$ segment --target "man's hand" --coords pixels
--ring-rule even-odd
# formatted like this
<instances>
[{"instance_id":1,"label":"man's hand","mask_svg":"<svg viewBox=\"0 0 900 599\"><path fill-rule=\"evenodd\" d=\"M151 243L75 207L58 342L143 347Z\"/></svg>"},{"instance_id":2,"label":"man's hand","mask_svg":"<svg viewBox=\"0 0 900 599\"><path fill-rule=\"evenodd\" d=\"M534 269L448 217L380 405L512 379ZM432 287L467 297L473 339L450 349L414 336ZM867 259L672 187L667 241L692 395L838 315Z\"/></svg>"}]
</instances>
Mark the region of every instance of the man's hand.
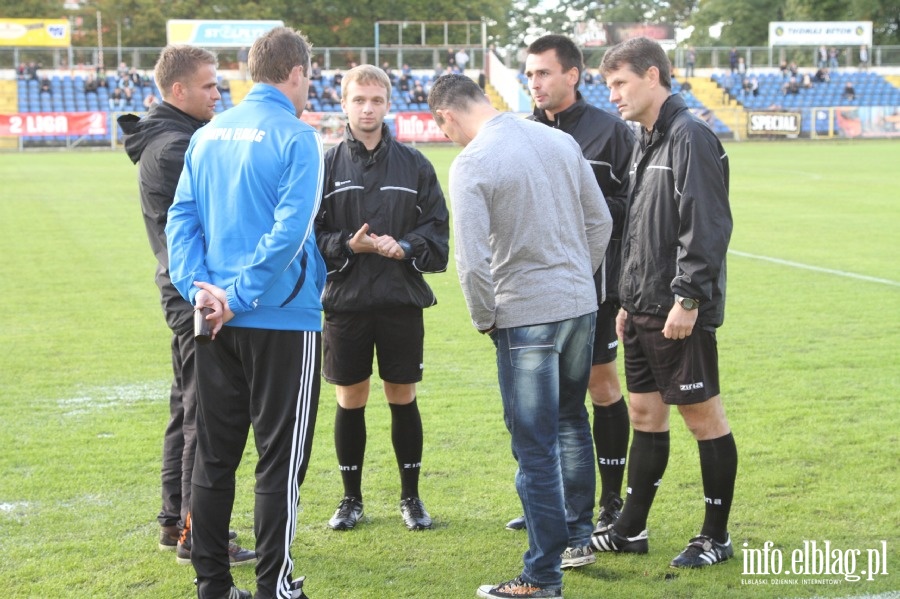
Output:
<instances>
[{"instance_id":1,"label":"man's hand","mask_svg":"<svg viewBox=\"0 0 900 599\"><path fill-rule=\"evenodd\" d=\"M665 338L676 340L684 339L691 335L698 316L699 310L685 310L677 301L673 306L669 313L662 332Z\"/></svg>"},{"instance_id":2,"label":"man's hand","mask_svg":"<svg viewBox=\"0 0 900 599\"><path fill-rule=\"evenodd\" d=\"M627 317L627 312L621 307L617 314L615 324L616 334L619 339L623 339L624 337L625 324Z\"/></svg>"},{"instance_id":3,"label":"man's hand","mask_svg":"<svg viewBox=\"0 0 900 599\"><path fill-rule=\"evenodd\" d=\"M195 307L198 308L206 307L212 309L212 313L206 316L206 320L210 322L211 328L211 339L215 339L216 335L223 325L234 317L234 314L228 305L225 290L212 284L204 282L193 282L200 290L195 297Z\"/></svg>"},{"instance_id":4,"label":"man's hand","mask_svg":"<svg viewBox=\"0 0 900 599\"><path fill-rule=\"evenodd\" d=\"M378 253L385 257L397 260L401 260L405 259L406 255L404 250L394 238L388 235L378 236L372 234L368 235L373 242Z\"/></svg>"},{"instance_id":5,"label":"man's hand","mask_svg":"<svg viewBox=\"0 0 900 599\"><path fill-rule=\"evenodd\" d=\"M348 244L353 253L377 253L378 251L375 246L375 244L371 237L368 233L369 227L367 223L364 223L360 228L350 239Z\"/></svg>"}]
</instances>

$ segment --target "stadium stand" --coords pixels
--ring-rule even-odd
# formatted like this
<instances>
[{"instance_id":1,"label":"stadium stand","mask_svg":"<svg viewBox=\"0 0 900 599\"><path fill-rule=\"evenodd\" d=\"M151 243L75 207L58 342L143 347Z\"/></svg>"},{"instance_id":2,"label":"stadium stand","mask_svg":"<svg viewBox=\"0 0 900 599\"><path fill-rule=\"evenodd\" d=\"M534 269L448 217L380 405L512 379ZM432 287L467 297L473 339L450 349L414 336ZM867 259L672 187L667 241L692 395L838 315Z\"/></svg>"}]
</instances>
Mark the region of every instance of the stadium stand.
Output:
<instances>
[{"instance_id":1,"label":"stadium stand","mask_svg":"<svg viewBox=\"0 0 900 599\"><path fill-rule=\"evenodd\" d=\"M874 72L844 71L830 72L830 81L814 83L808 88L800 87L797 93L784 93L783 86L787 80L780 72L764 73L748 73L746 77L756 77L759 82L758 95L753 95L743 90L741 78L726 73L713 75L712 80L716 82L721 90L746 110L763 111L795 111L801 113L801 135L809 134L820 120L819 109L835 107L900 106L900 90L884 77ZM844 88L848 80L855 89L855 95L851 100L843 96Z\"/></svg>"},{"instance_id":2,"label":"stadium stand","mask_svg":"<svg viewBox=\"0 0 900 599\"><path fill-rule=\"evenodd\" d=\"M694 113L705 119L719 136L726 139L734 137L733 126L745 131L746 112L760 110L782 110L799 111L803 114L802 133L809 133L814 124L813 112L816 108L870 106L900 106L900 76L883 76L873 72L843 71L834 72L829 83L814 83L810 89L800 89L797 94L783 94L782 87L784 80L780 72L747 73L747 77L756 77L759 82L758 94L754 95L744 90L738 77L723 73L707 78L673 79L673 93L681 93ZM73 112L98 111L109 113L110 132L116 114L109 109L109 90L116 86L115 75L106 76L107 85L89 93L84 92L84 77L80 75L50 74L50 93L41 93L39 79L0 80L0 112ZM341 113L340 103L322 101L326 88L331 87L340 95L340 85L334 82L334 73L323 73L322 79L311 82L319 97L310 99L310 109L316 112ZM25 136L22 141L34 145L62 145L76 142L94 145L111 143L112 134L89 136L76 140L60 136ZM588 102L613 114L618 114L616 107L609 100L609 91L601 79L579 87ZM231 78L215 111L221 112L240 102L252 86L252 81ZM392 112L428 111L427 103L410 101L409 95L395 85L392 90ZM123 107L122 111L140 113L144 111L143 100L147 94L161 95L151 79L135 89L132 103ZM428 91L434 75L414 72L410 84L420 83ZM855 99L847 100L842 97L844 84L851 80L856 90ZM728 114L739 113L742 119L730 119L727 126L715 112L728 109ZM15 147L19 140L13 137L0 139L0 147ZM519 80L527 94L527 79L520 73ZM684 81L690 82L690 91L682 90Z\"/></svg>"},{"instance_id":3,"label":"stadium stand","mask_svg":"<svg viewBox=\"0 0 900 599\"><path fill-rule=\"evenodd\" d=\"M95 93L85 93L84 88L84 77L80 75L50 75L51 86L50 93L40 93L38 80L32 79L9 82L17 87L16 93L18 112L78 112L95 111L110 112L109 103L109 90L116 88L116 78L113 74L106 76L107 85L99 87ZM151 77L148 84L135 87L131 103L126 104L119 112L144 113L143 99L151 93L160 99L160 93ZM70 141L64 136L39 137L35 136L25 136L22 141L41 144L54 145ZM221 112L233 106L232 91L223 91L221 100L217 103L216 112ZM104 135L91 135L82 140L86 142L110 143L111 133ZM111 113L108 130L112 132L113 114Z\"/></svg>"}]
</instances>

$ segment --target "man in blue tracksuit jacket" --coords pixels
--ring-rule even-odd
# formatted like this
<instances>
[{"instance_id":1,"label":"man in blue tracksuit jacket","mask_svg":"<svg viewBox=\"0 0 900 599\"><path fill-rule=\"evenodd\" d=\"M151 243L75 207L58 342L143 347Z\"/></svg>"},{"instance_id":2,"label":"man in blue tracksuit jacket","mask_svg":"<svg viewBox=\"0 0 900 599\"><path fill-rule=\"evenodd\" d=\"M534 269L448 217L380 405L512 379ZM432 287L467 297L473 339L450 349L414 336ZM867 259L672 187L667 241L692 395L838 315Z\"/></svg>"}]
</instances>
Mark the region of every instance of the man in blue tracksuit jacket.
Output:
<instances>
[{"instance_id":1,"label":"man in blue tracksuit jacket","mask_svg":"<svg viewBox=\"0 0 900 599\"><path fill-rule=\"evenodd\" d=\"M198 595L201 599L249 599L251 593L235 588L229 569L227 534L234 498L235 476L252 423L259 458L256 470L255 530L257 542L257 599L303 599L302 578L293 581L290 547L295 532L299 489L308 466L319 396L321 301L326 269L315 243L313 225L322 192L323 149L317 132L298 118L308 99L310 58L308 42L298 33L282 26L260 37L250 50L248 67L255 85L241 103L198 131L191 140L166 228L172 283L197 308L212 308L208 318L214 341L196 348L198 387L197 450L192 482L192 563L196 571Z\"/></svg>"}]
</instances>

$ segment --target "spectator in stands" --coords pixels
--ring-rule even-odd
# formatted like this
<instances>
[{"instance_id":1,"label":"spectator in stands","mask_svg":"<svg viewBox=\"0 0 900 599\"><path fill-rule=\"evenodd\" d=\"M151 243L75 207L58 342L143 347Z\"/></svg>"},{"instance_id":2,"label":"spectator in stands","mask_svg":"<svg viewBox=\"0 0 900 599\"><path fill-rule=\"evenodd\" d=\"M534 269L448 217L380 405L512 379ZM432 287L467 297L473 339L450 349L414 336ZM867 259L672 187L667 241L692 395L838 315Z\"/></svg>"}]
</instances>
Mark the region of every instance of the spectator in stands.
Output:
<instances>
[{"instance_id":1,"label":"spectator in stands","mask_svg":"<svg viewBox=\"0 0 900 599\"><path fill-rule=\"evenodd\" d=\"M829 67L834 70L839 68L839 63L838 58L840 53L838 49L833 46L829 51Z\"/></svg>"},{"instance_id":2,"label":"spectator in stands","mask_svg":"<svg viewBox=\"0 0 900 599\"><path fill-rule=\"evenodd\" d=\"M319 99L319 97L318 86L314 85L310 85L309 88L308 94L308 98L309 100L314 99Z\"/></svg>"},{"instance_id":3,"label":"spectator in stands","mask_svg":"<svg viewBox=\"0 0 900 599\"><path fill-rule=\"evenodd\" d=\"M595 82L595 77L589 68L585 68L583 78L583 83L586 85L591 85Z\"/></svg>"},{"instance_id":4,"label":"spectator in stands","mask_svg":"<svg viewBox=\"0 0 900 599\"><path fill-rule=\"evenodd\" d=\"M133 102L134 90L134 85L129 77L124 77L119 80L118 87L122 92L122 96L126 105L130 106Z\"/></svg>"},{"instance_id":5,"label":"spectator in stands","mask_svg":"<svg viewBox=\"0 0 900 599\"><path fill-rule=\"evenodd\" d=\"M412 75L411 67L407 64L409 63L404 63L401 68L401 76L404 75L411 77Z\"/></svg>"},{"instance_id":6,"label":"spectator in stands","mask_svg":"<svg viewBox=\"0 0 900 599\"><path fill-rule=\"evenodd\" d=\"M851 101L855 101L855 89L853 84L851 80L847 80L844 86L842 94L842 98Z\"/></svg>"},{"instance_id":7,"label":"spectator in stands","mask_svg":"<svg viewBox=\"0 0 900 599\"><path fill-rule=\"evenodd\" d=\"M26 71L26 78L30 79L39 80L38 71L41 65L33 61L28 63Z\"/></svg>"},{"instance_id":8,"label":"spectator in stands","mask_svg":"<svg viewBox=\"0 0 900 599\"><path fill-rule=\"evenodd\" d=\"M132 83L134 87L140 87L143 83L143 78L136 68L132 67L129 71L128 76Z\"/></svg>"},{"instance_id":9,"label":"spectator in stands","mask_svg":"<svg viewBox=\"0 0 900 599\"><path fill-rule=\"evenodd\" d=\"M828 53L827 49L825 45L821 45L818 49L817 54L817 65L820 69L828 67Z\"/></svg>"},{"instance_id":10,"label":"spectator in stands","mask_svg":"<svg viewBox=\"0 0 900 599\"><path fill-rule=\"evenodd\" d=\"M25 79L27 72L27 66L24 62L20 62L16 70L18 80L19 79Z\"/></svg>"},{"instance_id":11,"label":"spectator in stands","mask_svg":"<svg viewBox=\"0 0 900 599\"><path fill-rule=\"evenodd\" d=\"M48 77L45 77L40 80L40 88L39 90L41 94L46 93L52 95L52 91L51 82Z\"/></svg>"},{"instance_id":12,"label":"spectator in stands","mask_svg":"<svg viewBox=\"0 0 900 599\"><path fill-rule=\"evenodd\" d=\"M759 79L755 76L749 77L750 87L750 92L754 97L758 96L759 92Z\"/></svg>"},{"instance_id":13,"label":"spectator in stands","mask_svg":"<svg viewBox=\"0 0 900 599\"><path fill-rule=\"evenodd\" d=\"M323 89L321 99L321 103L331 105L340 105L340 97L336 89L330 86L327 86Z\"/></svg>"},{"instance_id":14,"label":"spectator in stands","mask_svg":"<svg viewBox=\"0 0 900 599\"><path fill-rule=\"evenodd\" d=\"M249 49L246 47L242 47L238 50L237 57L239 68L239 73L242 80L246 81L247 71L247 64L249 53Z\"/></svg>"},{"instance_id":15,"label":"spectator in stands","mask_svg":"<svg viewBox=\"0 0 900 599\"><path fill-rule=\"evenodd\" d=\"M812 89L812 80L809 74L805 73L802 77L800 85L803 89Z\"/></svg>"},{"instance_id":16,"label":"spectator in stands","mask_svg":"<svg viewBox=\"0 0 900 599\"><path fill-rule=\"evenodd\" d=\"M798 94L800 88L798 80L795 76L791 76L789 80L782 86L783 95L794 94Z\"/></svg>"},{"instance_id":17,"label":"spectator in stands","mask_svg":"<svg viewBox=\"0 0 900 599\"><path fill-rule=\"evenodd\" d=\"M786 61L782 61L780 64L779 68L783 79L787 79L788 77L788 64Z\"/></svg>"},{"instance_id":18,"label":"spectator in stands","mask_svg":"<svg viewBox=\"0 0 900 599\"><path fill-rule=\"evenodd\" d=\"M108 80L106 74L102 70L98 68L96 82L97 80L97 86L98 90L102 88L103 89L108 90Z\"/></svg>"},{"instance_id":19,"label":"spectator in stands","mask_svg":"<svg viewBox=\"0 0 900 599\"><path fill-rule=\"evenodd\" d=\"M125 104L125 100L123 91L120 87L115 87L111 92L109 96L108 103L110 110L120 110L124 109Z\"/></svg>"},{"instance_id":20,"label":"spectator in stands","mask_svg":"<svg viewBox=\"0 0 900 599\"><path fill-rule=\"evenodd\" d=\"M692 91L692 86L690 82L689 81L685 81L685 82L681 84L680 91L680 93L691 93ZM745 81L745 88L746 86L746 79Z\"/></svg>"},{"instance_id":21,"label":"spectator in stands","mask_svg":"<svg viewBox=\"0 0 900 599\"><path fill-rule=\"evenodd\" d=\"M89 73L84 81L83 90L85 94L90 93L97 94L98 87L99 83L92 73Z\"/></svg>"},{"instance_id":22,"label":"spectator in stands","mask_svg":"<svg viewBox=\"0 0 900 599\"><path fill-rule=\"evenodd\" d=\"M746 66L744 57L738 57L737 71L742 80L746 74Z\"/></svg>"},{"instance_id":23,"label":"spectator in stands","mask_svg":"<svg viewBox=\"0 0 900 599\"><path fill-rule=\"evenodd\" d=\"M861 71L865 71L868 69L869 57L869 52L867 44L862 44L859 49L859 68Z\"/></svg>"},{"instance_id":24,"label":"spectator in stands","mask_svg":"<svg viewBox=\"0 0 900 599\"><path fill-rule=\"evenodd\" d=\"M788 66L788 70L791 77L797 77L799 73L799 68L796 62L792 60Z\"/></svg>"},{"instance_id":25,"label":"spectator in stands","mask_svg":"<svg viewBox=\"0 0 900 599\"><path fill-rule=\"evenodd\" d=\"M427 103L427 95L420 81L416 83L409 95L409 101L413 103Z\"/></svg>"},{"instance_id":26,"label":"spectator in stands","mask_svg":"<svg viewBox=\"0 0 900 599\"><path fill-rule=\"evenodd\" d=\"M223 77L219 79L217 84L217 88L220 94L221 95L227 92L231 93L230 92L230 83L228 79Z\"/></svg>"},{"instance_id":27,"label":"spectator in stands","mask_svg":"<svg viewBox=\"0 0 900 599\"><path fill-rule=\"evenodd\" d=\"M129 70L126 63L124 61L119 64L116 75L119 80L125 78L128 74Z\"/></svg>"},{"instance_id":28,"label":"spectator in stands","mask_svg":"<svg viewBox=\"0 0 900 599\"><path fill-rule=\"evenodd\" d=\"M400 77L397 84L397 89L401 92L409 93L409 92L414 80L411 74L403 72Z\"/></svg>"},{"instance_id":29,"label":"spectator in stands","mask_svg":"<svg viewBox=\"0 0 900 599\"><path fill-rule=\"evenodd\" d=\"M439 63L436 63L434 68L433 77L431 78L435 79L439 77L445 73L445 70L442 64L443 63L437 62Z\"/></svg>"},{"instance_id":30,"label":"spectator in stands","mask_svg":"<svg viewBox=\"0 0 900 599\"><path fill-rule=\"evenodd\" d=\"M143 106L145 110L149 111L158 101L158 100L154 94L151 93L146 95L143 101Z\"/></svg>"},{"instance_id":31,"label":"spectator in stands","mask_svg":"<svg viewBox=\"0 0 900 599\"><path fill-rule=\"evenodd\" d=\"M736 47L732 47L731 52L730 50L729 57L730 69L732 76L737 72L738 64L738 53Z\"/></svg>"},{"instance_id":32,"label":"spectator in stands","mask_svg":"<svg viewBox=\"0 0 900 599\"><path fill-rule=\"evenodd\" d=\"M822 67L817 70L812 80L816 83L826 83L830 82L830 75L827 67Z\"/></svg>"},{"instance_id":33,"label":"spectator in stands","mask_svg":"<svg viewBox=\"0 0 900 599\"><path fill-rule=\"evenodd\" d=\"M458 68L460 73L464 73L465 70L469 61L469 56L464 48L462 48L456 52L455 56L456 64Z\"/></svg>"},{"instance_id":34,"label":"spectator in stands","mask_svg":"<svg viewBox=\"0 0 900 599\"><path fill-rule=\"evenodd\" d=\"M694 77L694 70L696 59L696 50L692 47L688 47L685 57L686 65L685 73L685 77Z\"/></svg>"},{"instance_id":35,"label":"spectator in stands","mask_svg":"<svg viewBox=\"0 0 900 599\"><path fill-rule=\"evenodd\" d=\"M343 75L340 69L337 69L332 79L332 84L336 87L340 87L343 79Z\"/></svg>"},{"instance_id":36,"label":"spectator in stands","mask_svg":"<svg viewBox=\"0 0 900 599\"><path fill-rule=\"evenodd\" d=\"M446 56L446 62L449 67L453 68L457 66L456 61L456 53L452 48L448 48Z\"/></svg>"},{"instance_id":37,"label":"spectator in stands","mask_svg":"<svg viewBox=\"0 0 900 599\"><path fill-rule=\"evenodd\" d=\"M311 65L310 75L310 79L314 81L322 81L322 70L317 61L313 61Z\"/></svg>"}]
</instances>

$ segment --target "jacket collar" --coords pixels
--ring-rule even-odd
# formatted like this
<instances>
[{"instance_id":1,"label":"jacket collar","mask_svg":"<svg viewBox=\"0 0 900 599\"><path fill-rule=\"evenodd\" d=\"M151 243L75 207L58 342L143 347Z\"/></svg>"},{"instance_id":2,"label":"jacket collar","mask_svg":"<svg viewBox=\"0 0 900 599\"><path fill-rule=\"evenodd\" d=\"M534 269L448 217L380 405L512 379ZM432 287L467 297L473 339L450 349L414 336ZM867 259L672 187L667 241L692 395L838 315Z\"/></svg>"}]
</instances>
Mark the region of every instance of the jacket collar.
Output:
<instances>
[{"instance_id":1,"label":"jacket collar","mask_svg":"<svg viewBox=\"0 0 900 599\"><path fill-rule=\"evenodd\" d=\"M583 98L580 92L576 90L576 100L574 104L562 111L555 114L552 120L548 118L545 110L535 106L533 113L534 119L542 123L556 128L560 128L567 131L571 130L578 123L587 106L587 102Z\"/></svg>"},{"instance_id":2,"label":"jacket collar","mask_svg":"<svg viewBox=\"0 0 900 599\"><path fill-rule=\"evenodd\" d=\"M344 140L350 154L354 160L364 160L369 164L379 160L383 157L393 140L388 126L382 122L381 135L381 140L374 150L370 152L362 142L353 137L349 124L345 126L344 135Z\"/></svg>"},{"instance_id":3,"label":"jacket collar","mask_svg":"<svg viewBox=\"0 0 900 599\"><path fill-rule=\"evenodd\" d=\"M652 130L648 132L645 128L641 128L641 141L643 146L649 145L664 137L678 114L688 109L683 97L679 94L670 94L662 106L656 122Z\"/></svg>"}]
</instances>

